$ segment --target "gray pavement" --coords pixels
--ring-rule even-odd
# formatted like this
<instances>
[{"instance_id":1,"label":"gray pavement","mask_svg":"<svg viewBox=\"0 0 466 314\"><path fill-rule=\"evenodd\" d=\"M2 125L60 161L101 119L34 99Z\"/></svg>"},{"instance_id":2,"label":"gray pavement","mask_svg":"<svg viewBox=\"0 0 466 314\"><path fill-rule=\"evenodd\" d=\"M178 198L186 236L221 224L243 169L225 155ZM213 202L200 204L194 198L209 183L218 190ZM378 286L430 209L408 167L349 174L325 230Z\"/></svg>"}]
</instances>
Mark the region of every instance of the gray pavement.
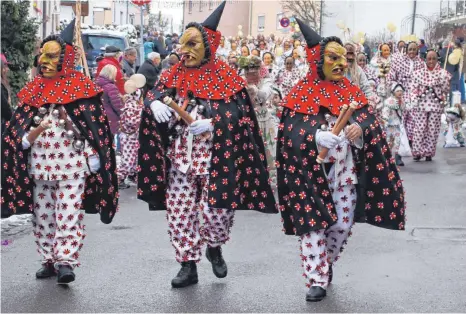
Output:
<instances>
[{"instance_id":1,"label":"gray pavement","mask_svg":"<svg viewBox=\"0 0 466 314\"><path fill-rule=\"evenodd\" d=\"M466 173L466 149L439 149L432 163L413 163L409 157L402 171L408 201L407 230L403 232L385 230L367 225L356 225L347 247L334 270L334 283L328 288L328 297L320 303L306 303L305 297L306 290L302 276L297 238L281 234L280 215L265 215L253 212L238 212L230 241L223 251L229 268L229 276L218 280L212 273L209 263L205 259L198 265L200 284L180 290L171 289L170 281L180 268L173 258L174 252L168 240L164 212L149 212L145 203L136 200L134 189L122 191L121 208L112 225L103 225L96 216L86 216L87 234L81 256L82 267L76 270L77 280L67 288L57 285L54 279L38 281L34 278L40 262L29 226L2 229L1 284L1 312L278 312L466 312L466 207L465 203Z\"/></svg>"}]
</instances>

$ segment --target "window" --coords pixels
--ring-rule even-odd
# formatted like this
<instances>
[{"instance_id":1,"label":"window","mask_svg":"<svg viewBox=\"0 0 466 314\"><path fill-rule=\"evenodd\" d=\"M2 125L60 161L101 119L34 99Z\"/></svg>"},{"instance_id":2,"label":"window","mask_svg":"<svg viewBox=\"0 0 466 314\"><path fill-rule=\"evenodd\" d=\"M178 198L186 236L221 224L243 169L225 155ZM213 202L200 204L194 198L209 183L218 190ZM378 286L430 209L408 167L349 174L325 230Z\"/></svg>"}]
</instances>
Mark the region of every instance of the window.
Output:
<instances>
[{"instance_id":1,"label":"window","mask_svg":"<svg viewBox=\"0 0 466 314\"><path fill-rule=\"evenodd\" d=\"M213 8L213 0L209 0L209 10L212 10Z\"/></svg>"},{"instance_id":2,"label":"window","mask_svg":"<svg viewBox=\"0 0 466 314\"><path fill-rule=\"evenodd\" d=\"M193 5L192 0L189 0L188 5L188 13L191 14L192 12Z\"/></svg>"},{"instance_id":3,"label":"window","mask_svg":"<svg viewBox=\"0 0 466 314\"><path fill-rule=\"evenodd\" d=\"M283 13L279 13L277 14L276 25L276 29L279 30L285 29L281 26L280 20L281 22L281 20L284 16L284 14Z\"/></svg>"},{"instance_id":4,"label":"window","mask_svg":"<svg viewBox=\"0 0 466 314\"><path fill-rule=\"evenodd\" d=\"M263 32L265 28L265 15L259 15L258 18L258 30L259 32Z\"/></svg>"},{"instance_id":5,"label":"window","mask_svg":"<svg viewBox=\"0 0 466 314\"><path fill-rule=\"evenodd\" d=\"M203 5L203 1L201 0L199 2L199 12L202 12Z\"/></svg>"}]
</instances>

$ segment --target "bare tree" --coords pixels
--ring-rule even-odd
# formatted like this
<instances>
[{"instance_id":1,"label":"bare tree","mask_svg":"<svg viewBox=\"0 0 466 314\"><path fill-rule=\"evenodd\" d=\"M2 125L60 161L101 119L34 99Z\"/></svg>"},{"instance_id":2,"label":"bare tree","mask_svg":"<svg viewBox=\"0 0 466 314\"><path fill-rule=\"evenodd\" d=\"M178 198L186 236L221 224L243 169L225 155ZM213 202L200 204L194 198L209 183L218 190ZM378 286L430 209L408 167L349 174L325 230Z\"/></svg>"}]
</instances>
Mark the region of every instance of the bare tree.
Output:
<instances>
[{"instance_id":1,"label":"bare tree","mask_svg":"<svg viewBox=\"0 0 466 314\"><path fill-rule=\"evenodd\" d=\"M325 8L324 1L316 0L282 0L281 4L284 11L289 12L317 31L320 29L321 14L322 12L322 18L333 16L328 12L326 12Z\"/></svg>"},{"instance_id":2,"label":"bare tree","mask_svg":"<svg viewBox=\"0 0 466 314\"><path fill-rule=\"evenodd\" d=\"M163 16L161 11L159 11L158 14L150 14L149 19L148 25L149 29L154 30L161 31L165 31L167 30L170 23L170 19L164 16Z\"/></svg>"},{"instance_id":3,"label":"bare tree","mask_svg":"<svg viewBox=\"0 0 466 314\"><path fill-rule=\"evenodd\" d=\"M366 38L365 42L369 47L374 48L378 48L378 44L379 45L383 43L387 43L391 42L394 43L396 42L395 37L393 33L391 33L385 29L376 32L372 35L367 35Z\"/></svg>"}]
</instances>

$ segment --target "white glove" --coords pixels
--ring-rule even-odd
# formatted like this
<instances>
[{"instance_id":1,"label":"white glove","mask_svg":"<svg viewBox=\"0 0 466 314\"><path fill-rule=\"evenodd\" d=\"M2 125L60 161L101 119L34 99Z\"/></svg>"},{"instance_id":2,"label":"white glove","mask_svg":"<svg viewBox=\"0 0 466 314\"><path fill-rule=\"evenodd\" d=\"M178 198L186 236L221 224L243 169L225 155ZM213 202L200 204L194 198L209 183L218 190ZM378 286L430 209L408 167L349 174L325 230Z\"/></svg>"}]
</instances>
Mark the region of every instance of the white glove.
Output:
<instances>
[{"instance_id":1,"label":"white glove","mask_svg":"<svg viewBox=\"0 0 466 314\"><path fill-rule=\"evenodd\" d=\"M91 172L95 174L96 173L99 171L100 167L100 159L98 155L93 155L88 158L88 160L89 168Z\"/></svg>"},{"instance_id":2,"label":"white glove","mask_svg":"<svg viewBox=\"0 0 466 314\"><path fill-rule=\"evenodd\" d=\"M157 100L153 102L152 102L150 106L155 118L158 123L164 123L169 122L170 118L172 115L173 109L172 109L163 103Z\"/></svg>"},{"instance_id":3,"label":"white glove","mask_svg":"<svg viewBox=\"0 0 466 314\"><path fill-rule=\"evenodd\" d=\"M195 121L189 126L189 130L193 135L197 135L201 134L205 132L211 132L215 129L214 128L212 124L212 120L210 119L203 119Z\"/></svg>"},{"instance_id":4,"label":"white glove","mask_svg":"<svg viewBox=\"0 0 466 314\"><path fill-rule=\"evenodd\" d=\"M324 131L318 130L316 136L316 141L319 146L325 147L329 149L331 149L338 145L342 140L343 139L333 134L332 132L328 131Z\"/></svg>"},{"instance_id":5,"label":"white glove","mask_svg":"<svg viewBox=\"0 0 466 314\"><path fill-rule=\"evenodd\" d=\"M29 148L30 148L31 145L27 138L29 134L30 133L27 133L23 136L22 141L22 148L25 150Z\"/></svg>"}]
</instances>

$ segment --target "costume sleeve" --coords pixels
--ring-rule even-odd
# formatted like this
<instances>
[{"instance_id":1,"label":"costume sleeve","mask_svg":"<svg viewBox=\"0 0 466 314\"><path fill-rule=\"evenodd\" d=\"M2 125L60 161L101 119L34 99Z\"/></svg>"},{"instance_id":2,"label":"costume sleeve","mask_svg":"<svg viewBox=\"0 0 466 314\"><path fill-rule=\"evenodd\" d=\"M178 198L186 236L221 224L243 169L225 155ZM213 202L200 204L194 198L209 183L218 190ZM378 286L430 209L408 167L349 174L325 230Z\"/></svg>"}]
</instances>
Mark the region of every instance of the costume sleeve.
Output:
<instances>
[{"instance_id":1,"label":"costume sleeve","mask_svg":"<svg viewBox=\"0 0 466 314\"><path fill-rule=\"evenodd\" d=\"M360 88L364 93L366 96L367 97L371 97L373 94L373 92L369 82L366 75L362 69L358 66L359 73L360 77L359 80L360 84Z\"/></svg>"}]
</instances>

